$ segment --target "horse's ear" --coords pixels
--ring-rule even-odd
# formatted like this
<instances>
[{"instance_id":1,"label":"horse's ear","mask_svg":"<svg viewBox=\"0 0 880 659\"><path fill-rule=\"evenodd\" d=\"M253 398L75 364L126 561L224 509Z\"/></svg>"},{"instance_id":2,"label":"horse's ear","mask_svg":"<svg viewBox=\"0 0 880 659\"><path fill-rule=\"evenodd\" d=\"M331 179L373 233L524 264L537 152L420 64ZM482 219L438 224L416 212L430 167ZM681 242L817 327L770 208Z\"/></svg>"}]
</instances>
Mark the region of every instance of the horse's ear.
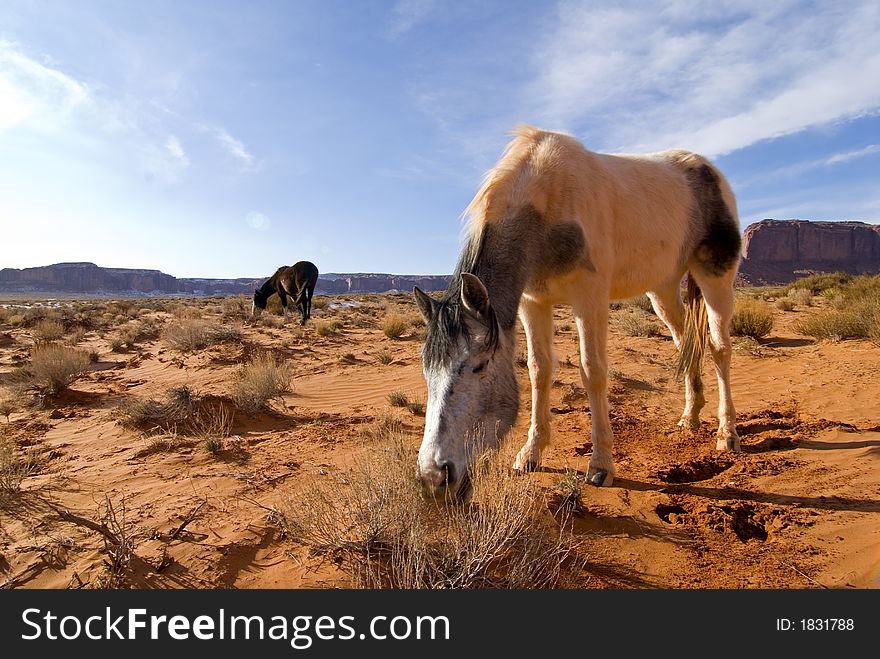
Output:
<instances>
[{"instance_id":1,"label":"horse's ear","mask_svg":"<svg viewBox=\"0 0 880 659\"><path fill-rule=\"evenodd\" d=\"M434 316L435 310L435 302L432 298L422 291L419 287L415 286L413 290L413 293L416 303L426 322L430 322Z\"/></svg>"},{"instance_id":2,"label":"horse's ear","mask_svg":"<svg viewBox=\"0 0 880 659\"><path fill-rule=\"evenodd\" d=\"M461 293L462 303L467 310L481 318L488 318L490 307L490 303L488 291L478 277L469 273L462 273Z\"/></svg>"}]
</instances>

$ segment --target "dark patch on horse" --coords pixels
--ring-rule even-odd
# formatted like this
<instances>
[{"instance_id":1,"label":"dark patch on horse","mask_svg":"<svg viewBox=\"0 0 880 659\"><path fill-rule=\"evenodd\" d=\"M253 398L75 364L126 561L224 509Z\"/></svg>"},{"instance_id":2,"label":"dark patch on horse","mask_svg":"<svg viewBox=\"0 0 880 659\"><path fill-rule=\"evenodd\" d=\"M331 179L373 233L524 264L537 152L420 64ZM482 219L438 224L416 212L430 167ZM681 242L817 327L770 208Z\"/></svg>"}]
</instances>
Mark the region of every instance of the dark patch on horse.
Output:
<instances>
[{"instance_id":1,"label":"dark patch on horse","mask_svg":"<svg viewBox=\"0 0 880 659\"><path fill-rule=\"evenodd\" d=\"M487 320L487 348L497 348L499 330L510 330L515 325L520 298L528 282L539 283L579 268L594 269L586 249L586 241L581 227L573 222L547 224L543 216L534 206L527 204L501 222L482 226L479 232L471 236L464 248L447 290L437 306L430 322L423 350L423 360L427 367L448 363L452 350L461 336L470 343L471 337L461 300L461 273L469 273L478 276L489 292L490 316Z\"/></svg>"},{"instance_id":2,"label":"dark patch on horse","mask_svg":"<svg viewBox=\"0 0 880 659\"><path fill-rule=\"evenodd\" d=\"M314 289L317 282L319 273L317 267L309 261L300 261L291 266L281 266L259 289L255 290L253 298L254 305L260 309L265 309L269 297L274 294L278 295L285 313L288 306L288 298L293 299L295 305L301 313L301 325L310 318L311 304Z\"/></svg>"},{"instance_id":3,"label":"dark patch on horse","mask_svg":"<svg viewBox=\"0 0 880 659\"><path fill-rule=\"evenodd\" d=\"M721 276L735 267L739 260L741 247L741 239L739 227L722 196L718 177L709 165L704 164L687 172L688 181L694 198L694 212L697 217L701 237L693 252L698 262L707 273L716 276Z\"/></svg>"}]
</instances>

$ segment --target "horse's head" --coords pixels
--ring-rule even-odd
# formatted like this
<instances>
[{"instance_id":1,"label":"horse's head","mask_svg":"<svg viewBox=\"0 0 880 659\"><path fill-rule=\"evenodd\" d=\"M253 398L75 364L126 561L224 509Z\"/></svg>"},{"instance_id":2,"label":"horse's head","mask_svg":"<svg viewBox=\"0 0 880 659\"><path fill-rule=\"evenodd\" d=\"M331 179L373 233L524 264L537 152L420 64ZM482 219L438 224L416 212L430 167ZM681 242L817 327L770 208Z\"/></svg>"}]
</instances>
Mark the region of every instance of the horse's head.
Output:
<instances>
[{"instance_id":1,"label":"horse's head","mask_svg":"<svg viewBox=\"0 0 880 659\"><path fill-rule=\"evenodd\" d=\"M267 305L267 300L268 296L261 292L258 288L254 293L253 297L252 312L252 317L258 317Z\"/></svg>"},{"instance_id":2,"label":"horse's head","mask_svg":"<svg viewBox=\"0 0 880 659\"><path fill-rule=\"evenodd\" d=\"M472 274L461 274L460 293L447 294L441 302L431 298L418 288L414 289L415 300L428 326L423 352L423 369L428 389L424 435L418 457L417 475L432 494L465 497L468 491L470 470L480 453L499 444L516 419L519 399L512 355L513 337L501 332L486 289L480 280Z\"/></svg>"}]
</instances>

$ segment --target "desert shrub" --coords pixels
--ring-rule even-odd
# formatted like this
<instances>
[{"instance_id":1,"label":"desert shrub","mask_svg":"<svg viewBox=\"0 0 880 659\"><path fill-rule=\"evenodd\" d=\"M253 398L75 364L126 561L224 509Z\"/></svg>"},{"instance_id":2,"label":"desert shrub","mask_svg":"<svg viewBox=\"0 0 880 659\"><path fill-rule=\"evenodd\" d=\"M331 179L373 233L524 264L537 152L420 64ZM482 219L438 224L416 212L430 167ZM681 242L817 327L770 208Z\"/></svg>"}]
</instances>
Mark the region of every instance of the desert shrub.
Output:
<instances>
[{"instance_id":1,"label":"desert shrub","mask_svg":"<svg viewBox=\"0 0 880 659\"><path fill-rule=\"evenodd\" d=\"M24 408L27 401L24 391L18 387L4 387L0 389L0 415L6 418L7 424L11 414Z\"/></svg>"},{"instance_id":2,"label":"desert shrub","mask_svg":"<svg viewBox=\"0 0 880 659\"><path fill-rule=\"evenodd\" d=\"M177 349L185 352L206 348L210 343L210 335L211 325L200 319L185 319L171 323L164 331L163 339Z\"/></svg>"},{"instance_id":3,"label":"desert shrub","mask_svg":"<svg viewBox=\"0 0 880 659\"><path fill-rule=\"evenodd\" d=\"M776 300L775 304L776 308L782 311L791 311L795 309L796 304L791 298L787 297L781 297Z\"/></svg>"},{"instance_id":4,"label":"desert shrub","mask_svg":"<svg viewBox=\"0 0 880 659\"><path fill-rule=\"evenodd\" d=\"M289 367L283 362L278 362L271 354L263 353L254 357L252 361L240 368L233 386L232 397L238 407L246 412L254 412L266 407L270 401L279 397L290 389L291 373Z\"/></svg>"},{"instance_id":5,"label":"desert shrub","mask_svg":"<svg viewBox=\"0 0 880 659\"><path fill-rule=\"evenodd\" d=\"M169 389L161 399L135 399L124 402L117 410L117 422L126 428L139 430L149 434L164 433L226 438L230 433L233 420L233 412L227 405L215 397L198 395L193 389L185 385Z\"/></svg>"},{"instance_id":6,"label":"desert shrub","mask_svg":"<svg viewBox=\"0 0 880 659\"><path fill-rule=\"evenodd\" d=\"M45 394L57 394L65 389L88 370L90 363L88 352L66 346L52 343L34 346L31 362L27 370L35 382Z\"/></svg>"},{"instance_id":7,"label":"desert shrub","mask_svg":"<svg viewBox=\"0 0 880 659\"><path fill-rule=\"evenodd\" d=\"M639 309L646 313L653 314L654 310L651 302L649 298L646 294L642 294L642 295L627 299L623 301L622 306L625 308Z\"/></svg>"},{"instance_id":8,"label":"desert shrub","mask_svg":"<svg viewBox=\"0 0 880 659\"><path fill-rule=\"evenodd\" d=\"M124 348L131 349L135 347L136 342L146 335L145 326L141 321L129 321L121 327L109 338L111 349L118 352Z\"/></svg>"},{"instance_id":9,"label":"desert shrub","mask_svg":"<svg viewBox=\"0 0 880 659\"><path fill-rule=\"evenodd\" d=\"M425 406L423 402L419 400L414 400L408 402L406 406L410 413L417 416L421 416L425 414Z\"/></svg>"},{"instance_id":10,"label":"desert shrub","mask_svg":"<svg viewBox=\"0 0 880 659\"><path fill-rule=\"evenodd\" d=\"M63 324L55 320L45 319L37 322L31 329L31 335L35 343L46 343L60 340L64 335L64 328Z\"/></svg>"},{"instance_id":11,"label":"desert shrub","mask_svg":"<svg viewBox=\"0 0 880 659\"><path fill-rule=\"evenodd\" d=\"M17 449L13 440L5 436L0 436L0 498L18 493L22 482L26 477L33 474L39 470L39 464L33 451L23 453Z\"/></svg>"},{"instance_id":12,"label":"desert shrub","mask_svg":"<svg viewBox=\"0 0 880 659\"><path fill-rule=\"evenodd\" d=\"M820 339L836 340L855 339L869 339L876 342L880 340L880 275L854 277L837 289L831 302L830 307L801 320L796 327L800 333Z\"/></svg>"},{"instance_id":13,"label":"desert shrub","mask_svg":"<svg viewBox=\"0 0 880 659\"><path fill-rule=\"evenodd\" d=\"M804 319L797 323L796 330L802 334L819 339L837 341L849 339L862 339L869 338L871 330L871 319L856 310L823 310Z\"/></svg>"},{"instance_id":14,"label":"desert shrub","mask_svg":"<svg viewBox=\"0 0 880 659\"><path fill-rule=\"evenodd\" d=\"M575 514L583 511L584 507L582 496L581 484L576 470L566 467L561 481L557 484L556 488L560 495L559 507L569 513Z\"/></svg>"},{"instance_id":15,"label":"desert shrub","mask_svg":"<svg viewBox=\"0 0 880 659\"><path fill-rule=\"evenodd\" d=\"M390 351L386 349L381 349L377 354L377 361L381 364L385 365L390 364L393 360L393 355Z\"/></svg>"},{"instance_id":16,"label":"desert shrub","mask_svg":"<svg viewBox=\"0 0 880 659\"><path fill-rule=\"evenodd\" d=\"M318 336L326 337L337 335L345 324L339 319L334 320L326 321L314 321L314 327L315 331Z\"/></svg>"},{"instance_id":17,"label":"desert shrub","mask_svg":"<svg viewBox=\"0 0 880 659\"><path fill-rule=\"evenodd\" d=\"M252 309L252 300L242 295L223 298L220 304L220 313L224 318L231 319L245 319L251 317Z\"/></svg>"},{"instance_id":18,"label":"desert shrub","mask_svg":"<svg viewBox=\"0 0 880 659\"><path fill-rule=\"evenodd\" d=\"M264 314L259 317L259 323L264 327L268 327L274 329L278 329L284 326L284 320L276 315L270 315Z\"/></svg>"},{"instance_id":19,"label":"desert shrub","mask_svg":"<svg viewBox=\"0 0 880 659\"><path fill-rule=\"evenodd\" d=\"M163 333L163 339L179 350L186 352L203 349L216 344L241 340L242 333L240 328L233 326L217 324L196 318L179 320L170 324Z\"/></svg>"},{"instance_id":20,"label":"desert shrub","mask_svg":"<svg viewBox=\"0 0 880 659\"><path fill-rule=\"evenodd\" d=\"M402 338L407 333L411 326L410 320L405 315L398 313L390 313L383 319L381 328L387 338L396 339Z\"/></svg>"},{"instance_id":21,"label":"desert shrub","mask_svg":"<svg viewBox=\"0 0 880 659\"><path fill-rule=\"evenodd\" d=\"M9 322L9 318L14 314L10 309L6 307L0 306L0 325L5 324Z\"/></svg>"},{"instance_id":22,"label":"desert shrub","mask_svg":"<svg viewBox=\"0 0 880 659\"><path fill-rule=\"evenodd\" d=\"M392 391L388 396L389 403L394 407L405 407L409 404L409 399L405 393L401 391Z\"/></svg>"},{"instance_id":23,"label":"desert shrub","mask_svg":"<svg viewBox=\"0 0 880 659\"><path fill-rule=\"evenodd\" d=\"M854 276L841 272L824 273L806 276L801 278L790 284L785 288L786 293L799 288L808 290L814 295L820 295L825 291L831 289L838 289L852 282Z\"/></svg>"},{"instance_id":24,"label":"desert shrub","mask_svg":"<svg viewBox=\"0 0 880 659\"><path fill-rule=\"evenodd\" d=\"M794 288L789 291L786 298L790 300L797 306L806 307L812 306L812 302L813 294L811 290L807 288L798 288Z\"/></svg>"},{"instance_id":25,"label":"desert shrub","mask_svg":"<svg viewBox=\"0 0 880 659\"><path fill-rule=\"evenodd\" d=\"M328 301L325 296L314 296L312 299L311 306L312 310L322 310L327 307Z\"/></svg>"},{"instance_id":26,"label":"desert shrub","mask_svg":"<svg viewBox=\"0 0 880 659\"><path fill-rule=\"evenodd\" d=\"M735 336L748 336L759 339L768 335L773 328L774 322L772 313L763 302L748 298L738 298L736 302L731 324L731 334Z\"/></svg>"},{"instance_id":27,"label":"desert shrub","mask_svg":"<svg viewBox=\"0 0 880 659\"><path fill-rule=\"evenodd\" d=\"M472 489L469 499L459 505L442 505L424 496L412 473L416 448L397 432L372 448L369 456L358 460L348 472L324 477L303 479L299 488L288 496L275 518L289 537L309 548L315 554L330 556L350 577L355 588L538 588L569 587L585 564L578 543L548 513L543 495L531 480L519 477L507 469L506 461L489 458L471 476Z\"/></svg>"},{"instance_id":28,"label":"desert shrub","mask_svg":"<svg viewBox=\"0 0 880 659\"><path fill-rule=\"evenodd\" d=\"M81 326L77 326L70 331L67 335L65 341L69 346L74 346L82 342L86 334L86 330Z\"/></svg>"},{"instance_id":29,"label":"desert shrub","mask_svg":"<svg viewBox=\"0 0 880 659\"><path fill-rule=\"evenodd\" d=\"M655 322L651 320L645 312L638 308L622 310L614 315L612 322L612 326L622 333L628 336L653 337L662 335L659 327Z\"/></svg>"}]
</instances>

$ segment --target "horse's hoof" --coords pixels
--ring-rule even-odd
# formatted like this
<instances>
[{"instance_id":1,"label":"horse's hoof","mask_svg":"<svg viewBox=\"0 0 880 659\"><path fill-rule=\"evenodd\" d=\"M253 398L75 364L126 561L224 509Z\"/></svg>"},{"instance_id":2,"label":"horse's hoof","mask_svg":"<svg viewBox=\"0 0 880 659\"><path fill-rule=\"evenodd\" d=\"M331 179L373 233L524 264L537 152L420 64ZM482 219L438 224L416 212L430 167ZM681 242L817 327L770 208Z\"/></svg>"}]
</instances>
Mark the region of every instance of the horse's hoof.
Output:
<instances>
[{"instance_id":1,"label":"horse's hoof","mask_svg":"<svg viewBox=\"0 0 880 659\"><path fill-rule=\"evenodd\" d=\"M587 481L592 485L598 487L609 487L613 482L613 475L609 473L604 469L600 469L588 476Z\"/></svg>"},{"instance_id":2,"label":"horse's hoof","mask_svg":"<svg viewBox=\"0 0 880 659\"><path fill-rule=\"evenodd\" d=\"M524 471L527 473L535 472L539 468L539 464L534 461L528 461L525 465Z\"/></svg>"},{"instance_id":3,"label":"horse's hoof","mask_svg":"<svg viewBox=\"0 0 880 659\"><path fill-rule=\"evenodd\" d=\"M725 438L719 437L716 442L716 450L721 451L729 451L738 453L741 452L740 438L735 436Z\"/></svg>"}]
</instances>

